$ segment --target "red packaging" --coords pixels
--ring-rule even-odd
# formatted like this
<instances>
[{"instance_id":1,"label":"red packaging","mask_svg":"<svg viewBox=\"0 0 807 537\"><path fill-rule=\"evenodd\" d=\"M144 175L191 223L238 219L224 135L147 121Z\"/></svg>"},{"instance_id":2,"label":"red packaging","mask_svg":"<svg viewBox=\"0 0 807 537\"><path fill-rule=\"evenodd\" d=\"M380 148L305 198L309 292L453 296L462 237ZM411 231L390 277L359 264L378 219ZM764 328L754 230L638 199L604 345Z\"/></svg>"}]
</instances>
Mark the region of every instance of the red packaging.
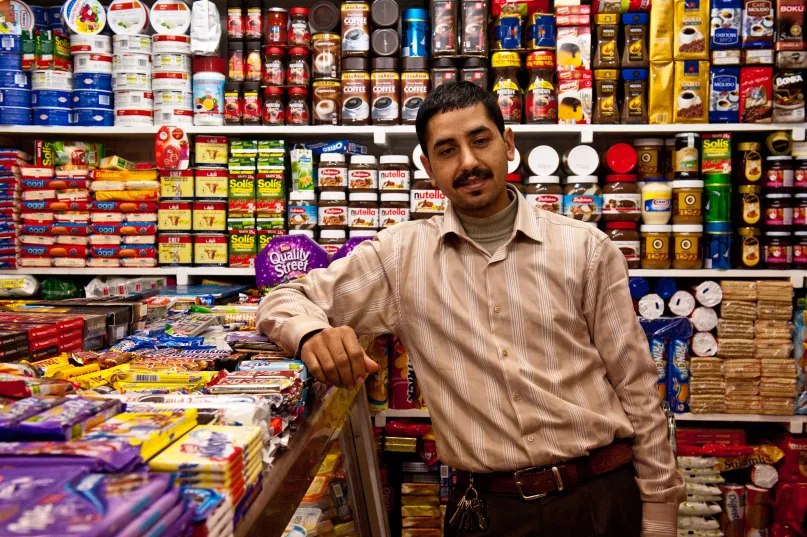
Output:
<instances>
[{"instance_id":1,"label":"red packaging","mask_svg":"<svg viewBox=\"0 0 807 537\"><path fill-rule=\"evenodd\" d=\"M50 324L56 324L59 331L66 331L77 328L84 328L84 318L68 315L35 312L27 313L20 313L4 312L0 314L0 326L9 323Z\"/></svg>"},{"instance_id":2,"label":"red packaging","mask_svg":"<svg viewBox=\"0 0 807 537\"><path fill-rule=\"evenodd\" d=\"M705 444L738 445L746 445L746 434L744 430L738 429L719 429L697 428L681 428L679 427L676 432L676 440L678 445L686 445L701 446Z\"/></svg>"},{"instance_id":3,"label":"red packaging","mask_svg":"<svg viewBox=\"0 0 807 537\"><path fill-rule=\"evenodd\" d=\"M66 352L74 350L80 350L82 346L83 342L83 336L80 336L69 339L61 340L58 346L59 352Z\"/></svg>"},{"instance_id":4,"label":"red packaging","mask_svg":"<svg viewBox=\"0 0 807 537\"><path fill-rule=\"evenodd\" d=\"M408 357L408 353L399 339L395 338L393 341L393 355L390 364L390 401L389 405L391 409L418 409L425 407L422 395L419 388L413 367Z\"/></svg>"},{"instance_id":5,"label":"red packaging","mask_svg":"<svg viewBox=\"0 0 807 537\"><path fill-rule=\"evenodd\" d=\"M245 21L243 8L240 4L235 6L228 6L227 11L227 29L228 39L233 40L244 40Z\"/></svg>"},{"instance_id":6,"label":"red packaging","mask_svg":"<svg viewBox=\"0 0 807 537\"><path fill-rule=\"evenodd\" d=\"M745 536L749 537L769 535L771 530L773 511L773 493L770 489L765 489L751 485L745 485L746 498L745 513Z\"/></svg>"},{"instance_id":7,"label":"red packaging","mask_svg":"<svg viewBox=\"0 0 807 537\"><path fill-rule=\"evenodd\" d=\"M724 533L725 537L745 537L745 507L746 501L744 485L726 484L720 487L723 493L722 510L720 514L720 530Z\"/></svg>"},{"instance_id":8,"label":"red packaging","mask_svg":"<svg viewBox=\"0 0 807 537\"><path fill-rule=\"evenodd\" d=\"M58 347L59 343L58 335L49 337L36 339L29 342L29 351L36 351L44 349L49 347L54 346Z\"/></svg>"},{"instance_id":9,"label":"red packaging","mask_svg":"<svg viewBox=\"0 0 807 537\"><path fill-rule=\"evenodd\" d=\"M740 123L770 123L772 118L772 87L773 71L772 67L742 67L740 81Z\"/></svg>"},{"instance_id":10,"label":"red packaging","mask_svg":"<svg viewBox=\"0 0 807 537\"><path fill-rule=\"evenodd\" d=\"M8 322L0 321L0 328L5 331L13 330L14 331L24 331L27 335L27 340L33 340L51 337L58 336L59 330L57 324L35 324Z\"/></svg>"},{"instance_id":11,"label":"red packaging","mask_svg":"<svg viewBox=\"0 0 807 537\"><path fill-rule=\"evenodd\" d=\"M243 113L243 108L242 95L240 91L229 91L225 90L224 97L224 118L226 124L241 124Z\"/></svg>"},{"instance_id":12,"label":"red packaging","mask_svg":"<svg viewBox=\"0 0 807 537\"><path fill-rule=\"evenodd\" d=\"M590 25L591 19L591 6L587 5L563 5L555 7L556 27L569 26Z\"/></svg>"},{"instance_id":13,"label":"red packaging","mask_svg":"<svg viewBox=\"0 0 807 537\"><path fill-rule=\"evenodd\" d=\"M802 530L807 509L807 483L780 483L776 490L776 501L774 507L774 518L775 522L772 535L782 537L804 537L805 533Z\"/></svg>"},{"instance_id":14,"label":"red packaging","mask_svg":"<svg viewBox=\"0 0 807 537\"><path fill-rule=\"evenodd\" d=\"M778 446L783 450L785 454L784 458L780 461L778 467L780 481L786 482L801 481L807 481L807 438L796 438L788 434L783 436L778 442Z\"/></svg>"},{"instance_id":15,"label":"red packaging","mask_svg":"<svg viewBox=\"0 0 807 537\"><path fill-rule=\"evenodd\" d=\"M83 329L74 329L64 332L60 332L58 335L60 341L69 340L78 337L83 337Z\"/></svg>"}]
</instances>

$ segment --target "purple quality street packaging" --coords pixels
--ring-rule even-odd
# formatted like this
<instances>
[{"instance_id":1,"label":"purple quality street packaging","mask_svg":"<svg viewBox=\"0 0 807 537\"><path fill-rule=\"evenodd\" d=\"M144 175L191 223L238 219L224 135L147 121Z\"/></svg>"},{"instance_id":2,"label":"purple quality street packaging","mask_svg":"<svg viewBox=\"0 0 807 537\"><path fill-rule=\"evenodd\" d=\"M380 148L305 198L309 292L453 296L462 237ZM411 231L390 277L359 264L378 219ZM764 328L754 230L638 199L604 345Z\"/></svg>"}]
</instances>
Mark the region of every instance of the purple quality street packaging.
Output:
<instances>
[{"instance_id":1,"label":"purple quality street packaging","mask_svg":"<svg viewBox=\"0 0 807 537\"><path fill-rule=\"evenodd\" d=\"M300 235L284 235L275 237L269 243L258 255L255 264L257 283L259 288L272 287L304 276L313 269L328 267L328 255L321 247L310 238Z\"/></svg>"},{"instance_id":2,"label":"purple quality street packaging","mask_svg":"<svg viewBox=\"0 0 807 537\"><path fill-rule=\"evenodd\" d=\"M346 241L344 245L335 253L331 261L332 262L336 261L336 260L348 257L355 249L362 242L373 239L370 237L352 237Z\"/></svg>"}]
</instances>

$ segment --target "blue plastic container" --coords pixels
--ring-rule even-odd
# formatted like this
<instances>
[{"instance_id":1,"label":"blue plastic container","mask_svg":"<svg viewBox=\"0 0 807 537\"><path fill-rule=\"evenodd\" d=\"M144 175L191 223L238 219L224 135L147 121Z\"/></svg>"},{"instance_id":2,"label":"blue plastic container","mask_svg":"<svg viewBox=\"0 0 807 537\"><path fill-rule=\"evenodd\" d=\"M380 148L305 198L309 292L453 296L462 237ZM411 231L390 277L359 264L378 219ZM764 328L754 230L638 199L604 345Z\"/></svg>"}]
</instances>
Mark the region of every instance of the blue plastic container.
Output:
<instances>
[{"instance_id":1,"label":"blue plastic container","mask_svg":"<svg viewBox=\"0 0 807 537\"><path fill-rule=\"evenodd\" d=\"M31 93L31 105L34 107L43 107L66 108L71 106L71 92L67 91L47 90L33 90Z\"/></svg>"},{"instance_id":2,"label":"blue plastic container","mask_svg":"<svg viewBox=\"0 0 807 537\"><path fill-rule=\"evenodd\" d=\"M28 107L4 107L0 106L0 124L5 125L32 125L32 110Z\"/></svg>"},{"instance_id":3,"label":"blue plastic container","mask_svg":"<svg viewBox=\"0 0 807 537\"><path fill-rule=\"evenodd\" d=\"M0 52L0 66L5 70L13 70L18 71L22 69L22 56L20 53L6 52Z\"/></svg>"},{"instance_id":4,"label":"blue plastic container","mask_svg":"<svg viewBox=\"0 0 807 537\"><path fill-rule=\"evenodd\" d=\"M22 50L22 41L20 35L8 34L4 34L0 40L0 51L5 52L12 52L16 53L21 54Z\"/></svg>"},{"instance_id":5,"label":"blue plastic container","mask_svg":"<svg viewBox=\"0 0 807 537\"><path fill-rule=\"evenodd\" d=\"M114 111L110 109L76 108L73 115L73 124L76 126L90 127L95 126L114 126Z\"/></svg>"},{"instance_id":6,"label":"blue plastic container","mask_svg":"<svg viewBox=\"0 0 807 537\"><path fill-rule=\"evenodd\" d=\"M83 73L79 74L74 74L73 81L73 89L76 90L112 91L112 75L103 73Z\"/></svg>"},{"instance_id":7,"label":"blue plastic container","mask_svg":"<svg viewBox=\"0 0 807 537\"><path fill-rule=\"evenodd\" d=\"M49 27L50 23L49 18L48 8L40 6L33 5L29 5L29 7L33 13L34 17L34 23L36 27Z\"/></svg>"},{"instance_id":8,"label":"blue plastic container","mask_svg":"<svg viewBox=\"0 0 807 537\"><path fill-rule=\"evenodd\" d=\"M113 93L105 91L85 90L75 90L72 95L72 106L75 108L92 108L113 110Z\"/></svg>"},{"instance_id":9,"label":"blue plastic container","mask_svg":"<svg viewBox=\"0 0 807 537\"><path fill-rule=\"evenodd\" d=\"M71 121L72 109L68 108L42 107L38 108L33 108L33 117L34 125L39 126L67 126L71 125Z\"/></svg>"},{"instance_id":10,"label":"blue plastic container","mask_svg":"<svg viewBox=\"0 0 807 537\"><path fill-rule=\"evenodd\" d=\"M56 5L48 8L48 18L50 26L52 30L64 30L65 28L62 21L62 12L61 14L62 5Z\"/></svg>"},{"instance_id":11,"label":"blue plastic container","mask_svg":"<svg viewBox=\"0 0 807 537\"><path fill-rule=\"evenodd\" d=\"M19 70L0 70L0 87L5 88L13 88L30 89L30 78L26 72Z\"/></svg>"},{"instance_id":12,"label":"blue plastic container","mask_svg":"<svg viewBox=\"0 0 807 537\"><path fill-rule=\"evenodd\" d=\"M12 88L0 88L0 106L17 107L21 107L30 108L31 104L31 91L26 89Z\"/></svg>"}]
</instances>

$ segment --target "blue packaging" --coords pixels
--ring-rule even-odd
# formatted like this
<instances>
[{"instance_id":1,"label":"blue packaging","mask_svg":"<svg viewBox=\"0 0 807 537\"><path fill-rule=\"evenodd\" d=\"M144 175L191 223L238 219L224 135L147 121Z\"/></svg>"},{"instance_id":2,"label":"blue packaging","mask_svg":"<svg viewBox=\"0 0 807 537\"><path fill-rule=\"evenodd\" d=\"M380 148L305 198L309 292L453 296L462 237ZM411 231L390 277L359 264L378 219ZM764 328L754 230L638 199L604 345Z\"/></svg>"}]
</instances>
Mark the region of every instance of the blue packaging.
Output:
<instances>
[{"instance_id":1,"label":"blue packaging","mask_svg":"<svg viewBox=\"0 0 807 537\"><path fill-rule=\"evenodd\" d=\"M0 40L0 51L7 52L22 53L22 40L20 35L8 34L4 34ZM4 69L8 69L5 66ZM4 66L6 64L1 64Z\"/></svg>"},{"instance_id":2,"label":"blue packaging","mask_svg":"<svg viewBox=\"0 0 807 537\"><path fill-rule=\"evenodd\" d=\"M657 368L657 388L659 393L660 401L666 401L667 395L667 374L668 360L667 358L665 340L659 337L650 337L648 341L650 348L650 354Z\"/></svg>"},{"instance_id":3,"label":"blue packaging","mask_svg":"<svg viewBox=\"0 0 807 537\"><path fill-rule=\"evenodd\" d=\"M73 124L77 126L91 127L92 126L114 126L114 111L110 109L76 108L73 115Z\"/></svg>"},{"instance_id":4,"label":"blue packaging","mask_svg":"<svg viewBox=\"0 0 807 537\"><path fill-rule=\"evenodd\" d=\"M650 286L648 280L644 278L640 277L629 277L629 289L631 296L633 300L640 300L644 296L650 293Z\"/></svg>"},{"instance_id":5,"label":"blue packaging","mask_svg":"<svg viewBox=\"0 0 807 537\"><path fill-rule=\"evenodd\" d=\"M67 108L71 106L71 92L67 91L49 90L33 90L31 93L31 103L33 107L48 108Z\"/></svg>"},{"instance_id":6,"label":"blue packaging","mask_svg":"<svg viewBox=\"0 0 807 537\"><path fill-rule=\"evenodd\" d=\"M711 0L711 12L710 49L715 50L741 49L741 33L743 13L743 4L742 0Z\"/></svg>"},{"instance_id":7,"label":"blue packaging","mask_svg":"<svg viewBox=\"0 0 807 537\"><path fill-rule=\"evenodd\" d=\"M48 8L48 19L50 26L52 30L64 30L65 28L63 24L61 5L56 5Z\"/></svg>"},{"instance_id":8,"label":"blue packaging","mask_svg":"<svg viewBox=\"0 0 807 537\"><path fill-rule=\"evenodd\" d=\"M79 90L112 91L112 75L103 73L83 73L79 74L75 74L73 78L73 90Z\"/></svg>"},{"instance_id":9,"label":"blue packaging","mask_svg":"<svg viewBox=\"0 0 807 537\"><path fill-rule=\"evenodd\" d=\"M554 50L556 47L556 29L555 18L553 15L541 14L536 13L532 17L535 22L528 25L527 30L527 48L534 49L541 49L545 48Z\"/></svg>"},{"instance_id":10,"label":"blue packaging","mask_svg":"<svg viewBox=\"0 0 807 537\"><path fill-rule=\"evenodd\" d=\"M710 73L709 123L738 123L740 111L740 67L712 67Z\"/></svg>"},{"instance_id":11,"label":"blue packaging","mask_svg":"<svg viewBox=\"0 0 807 537\"><path fill-rule=\"evenodd\" d=\"M33 108L33 115L34 125L39 126L69 126L71 123L71 114L72 110L69 108L61 108L51 107L41 108Z\"/></svg>"},{"instance_id":12,"label":"blue packaging","mask_svg":"<svg viewBox=\"0 0 807 537\"><path fill-rule=\"evenodd\" d=\"M0 124L5 125L32 125L32 110L28 107L0 107Z\"/></svg>"},{"instance_id":13,"label":"blue packaging","mask_svg":"<svg viewBox=\"0 0 807 537\"><path fill-rule=\"evenodd\" d=\"M711 269L728 269L732 268L731 259L732 228L731 222L712 222L705 224L704 247L704 268Z\"/></svg>"},{"instance_id":14,"label":"blue packaging","mask_svg":"<svg viewBox=\"0 0 807 537\"><path fill-rule=\"evenodd\" d=\"M113 109L113 93L106 91L84 90L75 90L72 95L72 106L75 108L84 108Z\"/></svg>"},{"instance_id":15,"label":"blue packaging","mask_svg":"<svg viewBox=\"0 0 807 537\"><path fill-rule=\"evenodd\" d=\"M34 16L34 22L35 26L41 26L48 27L50 24L48 9L44 7L40 6L32 5L28 5Z\"/></svg>"},{"instance_id":16,"label":"blue packaging","mask_svg":"<svg viewBox=\"0 0 807 537\"><path fill-rule=\"evenodd\" d=\"M26 89L12 88L0 88L0 106L9 107L31 107L31 91Z\"/></svg>"},{"instance_id":17,"label":"blue packaging","mask_svg":"<svg viewBox=\"0 0 807 537\"><path fill-rule=\"evenodd\" d=\"M674 295L677 290L677 284L675 278L665 277L661 277L656 280L654 287L655 293L665 300L669 300Z\"/></svg>"},{"instance_id":18,"label":"blue packaging","mask_svg":"<svg viewBox=\"0 0 807 537\"><path fill-rule=\"evenodd\" d=\"M14 70L18 71L22 69L22 55L18 53L4 52L0 52L0 66L9 70Z\"/></svg>"},{"instance_id":19,"label":"blue packaging","mask_svg":"<svg viewBox=\"0 0 807 537\"><path fill-rule=\"evenodd\" d=\"M429 57L428 43L430 35L428 21L428 12L424 9L414 8L412 9L407 9L403 11L403 30L404 36L402 51L402 57Z\"/></svg>"},{"instance_id":20,"label":"blue packaging","mask_svg":"<svg viewBox=\"0 0 807 537\"><path fill-rule=\"evenodd\" d=\"M668 341L667 346L667 378L668 382L667 387L668 403L674 413L685 413L689 411L689 382L690 364L688 342L686 339L678 338L673 338Z\"/></svg>"},{"instance_id":21,"label":"blue packaging","mask_svg":"<svg viewBox=\"0 0 807 537\"><path fill-rule=\"evenodd\" d=\"M5 88L13 88L30 89L30 79L27 73L20 70L0 70L0 87Z\"/></svg>"},{"instance_id":22,"label":"blue packaging","mask_svg":"<svg viewBox=\"0 0 807 537\"><path fill-rule=\"evenodd\" d=\"M521 17L499 17L494 28L496 41L500 49L505 50L521 49L522 39Z\"/></svg>"}]
</instances>

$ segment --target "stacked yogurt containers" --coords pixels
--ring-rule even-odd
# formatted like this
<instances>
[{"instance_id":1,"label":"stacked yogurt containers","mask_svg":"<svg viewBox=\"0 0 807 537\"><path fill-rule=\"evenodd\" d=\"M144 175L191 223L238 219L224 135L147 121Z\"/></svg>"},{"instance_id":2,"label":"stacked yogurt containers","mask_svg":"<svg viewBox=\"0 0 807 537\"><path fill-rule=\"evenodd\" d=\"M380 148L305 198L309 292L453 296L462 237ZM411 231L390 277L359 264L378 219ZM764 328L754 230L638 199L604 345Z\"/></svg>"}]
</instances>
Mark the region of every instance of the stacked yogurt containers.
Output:
<instances>
[{"instance_id":1,"label":"stacked yogurt containers","mask_svg":"<svg viewBox=\"0 0 807 537\"><path fill-rule=\"evenodd\" d=\"M6 35L0 42L0 125L31 125L32 121L31 102L31 88L28 74L22 70L22 54L21 37L17 35Z\"/></svg>"},{"instance_id":2,"label":"stacked yogurt containers","mask_svg":"<svg viewBox=\"0 0 807 537\"><path fill-rule=\"evenodd\" d=\"M73 92L71 102L73 110L72 123L77 126L89 127L94 126L110 126L114 125L112 86L112 52L111 39L108 35L96 34L75 34L70 37L71 53L73 57L74 69Z\"/></svg>"},{"instance_id":3,"label":"stacked yogurt containers","mask_svg":"<svg viewBox=\"0 0 807 537\"><path fill-rule=\"evenodd\" d=\"M153 36L153 59L154 71L152 83L154 94L154 119L156 125L163 125L182 126L193 125L192 68L192 60L190 44L190 37L186 35L171 35L159 34Z\"/></svg>"},{"instance_id":4,"label":"stacked yogurt containers","mask_svg":"<svg viewBox=\"0 0 807 537\"><path fill-rule=\"evenodd\" d=\"M151 37L143 34L129 35L118 34L113 39L113 82L115 110L114 126L133 127L152 126L154 122L154 102L152 90L152 46Z\"/></svg>"},{"instance_id":5,"label":"stacked yogurt containers","mask_svg":"<svg viewBox=\"0 0 807 537\"><path fill-rule=\"evenodd\" d=\"M31 99L33 118L33 124L37 126L68 126L72 124L72 111L71 107L73 80L73 73L67 71L45 70L33 70L31 74Z\"/></svg>"}]
</instances>

